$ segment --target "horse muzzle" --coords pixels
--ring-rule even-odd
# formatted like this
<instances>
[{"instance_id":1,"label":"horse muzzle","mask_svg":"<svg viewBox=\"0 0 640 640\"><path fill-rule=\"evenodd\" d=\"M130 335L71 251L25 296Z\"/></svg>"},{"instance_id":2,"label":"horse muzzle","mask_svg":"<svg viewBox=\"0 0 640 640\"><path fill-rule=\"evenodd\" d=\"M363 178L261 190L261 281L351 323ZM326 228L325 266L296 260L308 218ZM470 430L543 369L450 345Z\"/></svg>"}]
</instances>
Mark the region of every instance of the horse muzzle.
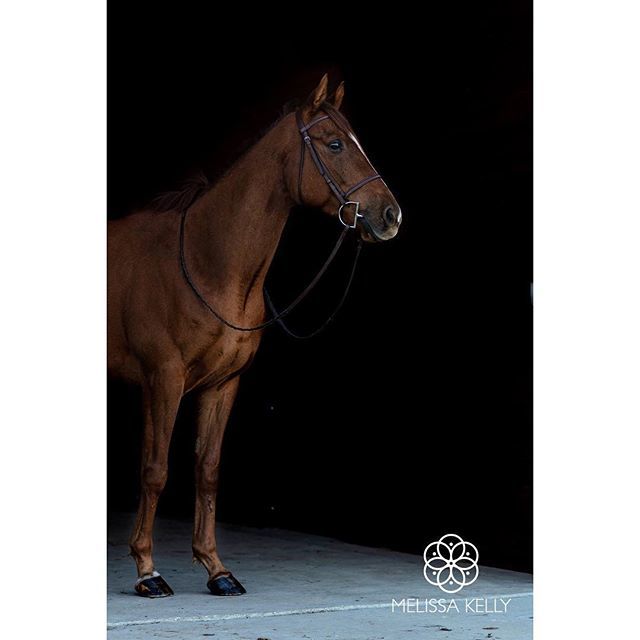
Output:
<instances>
[{"instance_id":1,"label":"horse muzzle","mask_svg":"<svg viewBox=\"0 0 640 640\"><path fill-rule=\"evenodd\" d=\"M362 239L367 242L383 242L392 239L397 235L402 219L402 214L399 207L387 206L380 216L363 211L359 216L357 220L359 224Z\"/></svg>"}]
</instances>

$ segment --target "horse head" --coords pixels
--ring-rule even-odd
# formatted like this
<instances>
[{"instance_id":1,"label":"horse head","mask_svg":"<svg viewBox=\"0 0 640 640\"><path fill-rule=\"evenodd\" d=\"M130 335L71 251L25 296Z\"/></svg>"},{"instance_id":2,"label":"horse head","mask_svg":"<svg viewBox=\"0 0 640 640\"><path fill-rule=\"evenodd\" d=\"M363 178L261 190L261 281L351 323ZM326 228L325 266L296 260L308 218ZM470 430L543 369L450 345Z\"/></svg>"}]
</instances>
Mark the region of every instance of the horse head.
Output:
<instances>
[{"instance_id":1,"label":"horse head","mask_svg":"<svg viewBox=\"0 0 640 640\"><path fill-rule=\"evenodd\" d=\"M344 95L344 83L340 84L332 96L328 97L328 78L326 74L296 114L296 122L300 136L300 152L297 168L295 160L289 163L287 181L299 203L322 210L330 215L338 217L345 226L358 227L363 240L371 242L389 240L397 234L402 218L400 207L388 187L373 167L347 119L340 110Z\"/></svg>"}]
</instances>

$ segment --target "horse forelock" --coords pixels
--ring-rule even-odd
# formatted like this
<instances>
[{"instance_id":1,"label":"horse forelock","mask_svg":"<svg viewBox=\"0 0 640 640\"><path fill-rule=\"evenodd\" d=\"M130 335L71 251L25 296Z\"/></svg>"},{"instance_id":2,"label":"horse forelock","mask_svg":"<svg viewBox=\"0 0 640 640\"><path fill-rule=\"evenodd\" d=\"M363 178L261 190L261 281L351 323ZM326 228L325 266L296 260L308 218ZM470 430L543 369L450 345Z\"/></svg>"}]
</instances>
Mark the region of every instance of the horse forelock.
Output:
<instances>
[{"instance_id":1,"label":"horse forelock","mask_svg":"<svg viewBox=\"0 0 640 640\"><path fill-rule=\"evenodd\" d=\"M353 134L351 127L345 116L329 102L325 102L321 105L321 109L325 111L331 118L336 125L346 134Z\"/></svg>"}]
</instances>

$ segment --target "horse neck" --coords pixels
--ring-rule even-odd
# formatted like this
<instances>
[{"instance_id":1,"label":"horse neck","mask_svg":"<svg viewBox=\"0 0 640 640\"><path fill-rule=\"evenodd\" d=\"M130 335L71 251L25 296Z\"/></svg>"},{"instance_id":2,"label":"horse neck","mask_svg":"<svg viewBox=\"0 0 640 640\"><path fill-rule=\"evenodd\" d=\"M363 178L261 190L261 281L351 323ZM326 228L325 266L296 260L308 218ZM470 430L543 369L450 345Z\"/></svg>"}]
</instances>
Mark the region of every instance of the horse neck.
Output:
<instances>
[{"instance_id":1,"label":"horse neck","mask_svg":"<svg viewBox=\"0 0 640 640\"><path fill-rule=\"evenodd\" d=\"M208 287L219 292L235 292L245 303L251 290L260 292L277 247L290 210L294 203L285 180L284 169L292 151L294 127L287 127L288 117L273 128L246 154L199 200L190 209L185 230L187 249L187 257L193 268Z\"/></svg>"}]
</instances>

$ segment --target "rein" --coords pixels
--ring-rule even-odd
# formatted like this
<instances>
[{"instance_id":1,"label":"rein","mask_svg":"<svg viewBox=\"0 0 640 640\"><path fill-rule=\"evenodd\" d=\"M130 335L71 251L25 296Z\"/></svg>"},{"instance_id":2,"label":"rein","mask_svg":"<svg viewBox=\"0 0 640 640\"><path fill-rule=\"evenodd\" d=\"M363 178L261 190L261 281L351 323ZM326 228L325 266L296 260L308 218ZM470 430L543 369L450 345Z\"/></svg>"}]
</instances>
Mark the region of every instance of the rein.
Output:
<instances>
[{"instance_id":1,"label":"rein","mask_svg":"<svg viewBox=\"0 0 640 640\"><path fill-rule=\"evenodd\" d=\"M230 322L211 306L196 286L189 272L186 262L184 242L185 238L185 225L188 212L188 208L182 212L180 227L180 267L185 280L198 299L213 316L224 325L236 331L249 332L261 330L278 323L289 336L298 339L307 339L316 336L329 325L344 304L352 284L362 247L362 239L358 238L356 252L347 285L335 309L330 315L317 329L306 335L299 335L290 330L283 321L307 296L316 286L334 260L348 232L356 227L359 218L368 229L367 220L359 213L360 201L349 200L349 196L370 182L382 178L377 172L357 183L346 191L342 190L328 168L321 159L308 133L309 129L324 120L331 119L340 128L344 130L344 125L329 111L324 115L305 125L300 112L296 111L296 121L301 137L301 150L298 177L298 199L302 204L302 182L305 157L307 150L317 169L340 204L337 217L344 228L327 259L315 276L296 298L279 313L275 307L266 289L264 289L264 296L272 314L271 318L255 326L243 327ZM354 205L354 216L352 225L345 221L342 214L344 207Z\"/></svg>"},{"instance_id":2,"label":"rein","mask_svg":"<svg viewBox=\"0 0 640 640\"><path fill-rule=\"evenodd\" d=\"M236 331L249 332L264 329L278 322L293 337L303 338L307 336L295 336L281 323L282 319L294 310L315 287L337 255L338 251L351 227L345 227L329 256L316 275L300 294L284 309L280 312L276 311L266 290L264 291L265 297L274 316L268 320L252 327L242 327L227 320L208 303L193 281L187 267L184 248L184 233L187 210L182 213L180 229L180 263L182 273L187 283L197 297L209 311L213 315L224 325ZM323 329L336 314L343 303L351 284L356 267L361 248L361 241L359 240L350 278L345 293L336 309L322 326ZM320 331L316 330L313 335Z\"/></svg>"}]
</instances>

